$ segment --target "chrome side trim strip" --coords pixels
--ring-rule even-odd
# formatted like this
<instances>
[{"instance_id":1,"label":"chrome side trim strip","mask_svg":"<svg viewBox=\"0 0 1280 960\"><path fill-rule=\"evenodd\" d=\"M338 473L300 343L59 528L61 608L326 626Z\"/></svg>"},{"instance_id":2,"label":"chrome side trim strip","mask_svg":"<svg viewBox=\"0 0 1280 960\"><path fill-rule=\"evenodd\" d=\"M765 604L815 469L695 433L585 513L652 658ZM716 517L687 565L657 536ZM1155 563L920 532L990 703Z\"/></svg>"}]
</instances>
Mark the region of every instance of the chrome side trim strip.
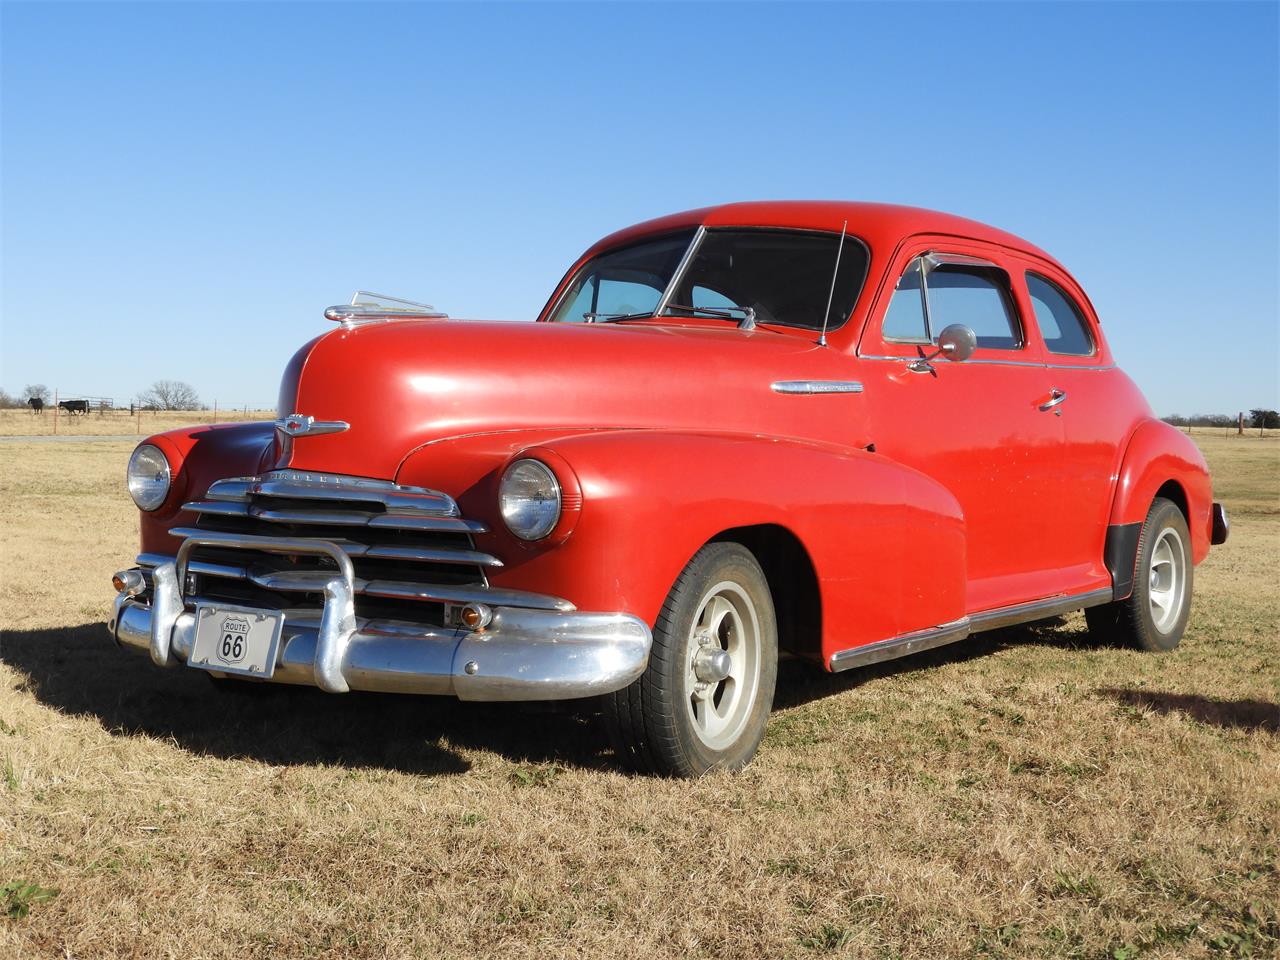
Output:
<instances>
[{"instance_id":1,"label":"chrome side trim strip","mask_svg":"<svg viewBox=\"0 0 1280 960\"><path fill-rule=\"evenodd\" d=\"M836 672L889 660L958 641L972 634L1060 615L1111 602L1113 590L1109 587L1082 594L1055 597L977 613L953 622L888 639L836 652L828 661L829 670Z\"/></svg>"},{"instance_id":2,"label":"chrome side trim strip","mask_svg":"<svg viewBox=\"0 0 1280 960\"><path fill-rule=\"evenodd\" d=\"M971 633L977 633L1026 622L1048 618L1107 603L1113 599L1113 589L1108 587L1086 593L1045 599L970 615Z\"/></svg>"},{"instance_id":3,"label":"chrome side trim strip","mask_svg":"<svg viewBox=\"0 0 1280 960\"><path fill-rule=\"evenodd\" d=\"M970 619L964 618L955 622L906 634L901 636L837 652L829 659L829 670L836 672L889 660L961 640L969 635Z\"/></svg>"},{"instance_id":4,"label":"chrome side trim strip","mask_svg":"<svg viewBox=\"0 0 1280 960\"><path fill-rule=\"evenodd\" d=\"M771 384L772 392L788 395L856 394L863 392L863 383L855 381L814 380L798 380L794 381L776 381Z\"/></svg>"}]
</instances>

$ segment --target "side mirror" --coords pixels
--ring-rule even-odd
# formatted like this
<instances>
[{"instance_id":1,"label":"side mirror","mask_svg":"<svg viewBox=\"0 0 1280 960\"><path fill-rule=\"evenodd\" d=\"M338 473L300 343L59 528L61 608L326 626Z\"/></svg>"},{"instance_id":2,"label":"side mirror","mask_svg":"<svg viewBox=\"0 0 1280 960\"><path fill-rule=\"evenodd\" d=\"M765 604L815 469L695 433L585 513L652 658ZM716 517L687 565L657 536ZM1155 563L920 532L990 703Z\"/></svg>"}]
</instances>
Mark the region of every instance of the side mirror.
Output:
<instances>
[{"instance_id":1,"label":"side mirror","mask_svg":"<svg viewBox=\"0 0 1280 960\"><path fill-rule=\"evenodd\" d=\"M937 348L933 353L925 354L923 347L917 347L918 357L908 363L907 370L918 373L928 373L936 378L937 374L931 362L941 356L955 362L963 361L971 356L977 345L976 333L965 324L951 324L944 328L938 336Z\"/></svg>"},{"instance_id":2,"label":"side mirror","mask_svg":"<svg viewBox=\"0 0 1280 960\"><path fill-rule=\"evenodd\" d=\"M940 354L949 360L958 362L968 359L976 349L977 339L974 330L965 324L950 324L939 333L938 344Z\"/></svg>"}]
</instances>

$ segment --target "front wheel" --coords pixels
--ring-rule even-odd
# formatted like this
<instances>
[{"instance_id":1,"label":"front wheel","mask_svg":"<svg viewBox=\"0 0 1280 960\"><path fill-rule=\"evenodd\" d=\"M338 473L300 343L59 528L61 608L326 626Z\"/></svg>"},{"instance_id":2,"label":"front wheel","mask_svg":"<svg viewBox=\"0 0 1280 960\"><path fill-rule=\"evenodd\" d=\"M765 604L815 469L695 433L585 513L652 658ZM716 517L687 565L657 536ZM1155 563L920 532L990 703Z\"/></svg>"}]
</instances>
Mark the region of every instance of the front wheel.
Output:
<instances>
[{"instance_id":1,"label":"front wheel","mask_svg":"<svg viewBox=\"0 0 1280 960\"><path fill-rule=\"evenodd\" d=\"M1144 522L1137 552L1134 587L1128 599L1085 610L1090 633L1104 640L1153 652L1169 651L1177 647L1187 626L1192 599L1193 569L1190 534L1184 517L1176 504L1164 498L1156 498Z\"/></svg>"},{"instance_id":2,"label":"front wheel","mask_svg":"<svg viewBox=\"0 0 1280 960\"><path fill-rule=\"evenodd\" d=\"M695 778L713 770L739 770L752 760L763 735L772 705L777 671L777 629L773 602L765 576L754 556L738 543L720 542L707 545L694 556L670 591L655 626L649 664L641 678L628 687L605 697L605 715L622 759L638 771Z\"/></svg>"}]
</instances>

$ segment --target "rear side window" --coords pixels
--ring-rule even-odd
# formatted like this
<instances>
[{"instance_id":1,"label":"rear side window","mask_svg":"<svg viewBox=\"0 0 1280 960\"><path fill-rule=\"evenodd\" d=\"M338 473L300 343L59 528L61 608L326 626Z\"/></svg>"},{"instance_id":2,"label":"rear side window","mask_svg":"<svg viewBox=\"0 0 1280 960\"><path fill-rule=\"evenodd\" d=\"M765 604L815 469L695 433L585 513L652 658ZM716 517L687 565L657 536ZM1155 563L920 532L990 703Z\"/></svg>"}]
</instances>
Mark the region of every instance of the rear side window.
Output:
<instances>
[{"instance_id":1,"label":"rear side window","mask_svg":"<svg viewBox=\"0 0 1280 960\"><path fill-rule=\"evenodd\" d=\"M975 262L959 264L921 257L913 260L899 279L882 323L882 332L886 340L911 343L935 342L940 331L950 324L963 324L974 330L979 348L1018 350L1024 343L1004 271Z\"/></svg>"},{"instance_id":2,"label":"rear side window","mask_svg":"<svg viewBox=\"0 0 1280 960\"><path fill-rule=\"evenodd\" d=\"M1054 283L1035 274L1028 273L1025 278L1037 322L1049 352L1060 355L1089 356L1094 353L1094 344L1083 316L1071 298Z\"/></svg>"}]
</instances>

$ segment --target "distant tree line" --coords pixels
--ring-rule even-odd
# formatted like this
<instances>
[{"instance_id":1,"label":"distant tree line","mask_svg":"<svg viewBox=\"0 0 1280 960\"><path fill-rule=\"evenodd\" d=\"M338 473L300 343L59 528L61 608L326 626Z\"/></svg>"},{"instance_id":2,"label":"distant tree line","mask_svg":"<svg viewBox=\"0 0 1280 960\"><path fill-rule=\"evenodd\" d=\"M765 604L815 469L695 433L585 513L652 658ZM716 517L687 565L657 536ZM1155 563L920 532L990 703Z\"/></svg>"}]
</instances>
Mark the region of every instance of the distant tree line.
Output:
<instances>
[{"instance_id":1,"label":"distant tree line","mask_svg":"<svg viewBox=\"0 0 1280 960\"><path fill-rule=\"evenodd\" d=\"M202 405L197 391L185 382L173 380L158 380L137 396L137 406L145 410L168 411L187 411L201 409ZM37 399L46 405L52 404L53 392L43 384L28 384L17 397L0 388L0 409L7 409L27 407L31 399ZM63 399L77 399L71 396Z\"/></svg>"},{"instance_id":2,"label":"distant tree line","mask_svg":"<svg viewBox=\"0 0 1280 960\"><path fill-rule=\"evenodd\" d=\"M1238 415L1218 414L1197 414L1190 416L1174 414L1161 419L1174 426L1212 427L1225 428L1236 426L1238 422ZM1280 412L1262 408L1257 408L1249 411L1245 418L1248 426L1259 429L1280 429Z\"/></svg>"}]
</instances>

